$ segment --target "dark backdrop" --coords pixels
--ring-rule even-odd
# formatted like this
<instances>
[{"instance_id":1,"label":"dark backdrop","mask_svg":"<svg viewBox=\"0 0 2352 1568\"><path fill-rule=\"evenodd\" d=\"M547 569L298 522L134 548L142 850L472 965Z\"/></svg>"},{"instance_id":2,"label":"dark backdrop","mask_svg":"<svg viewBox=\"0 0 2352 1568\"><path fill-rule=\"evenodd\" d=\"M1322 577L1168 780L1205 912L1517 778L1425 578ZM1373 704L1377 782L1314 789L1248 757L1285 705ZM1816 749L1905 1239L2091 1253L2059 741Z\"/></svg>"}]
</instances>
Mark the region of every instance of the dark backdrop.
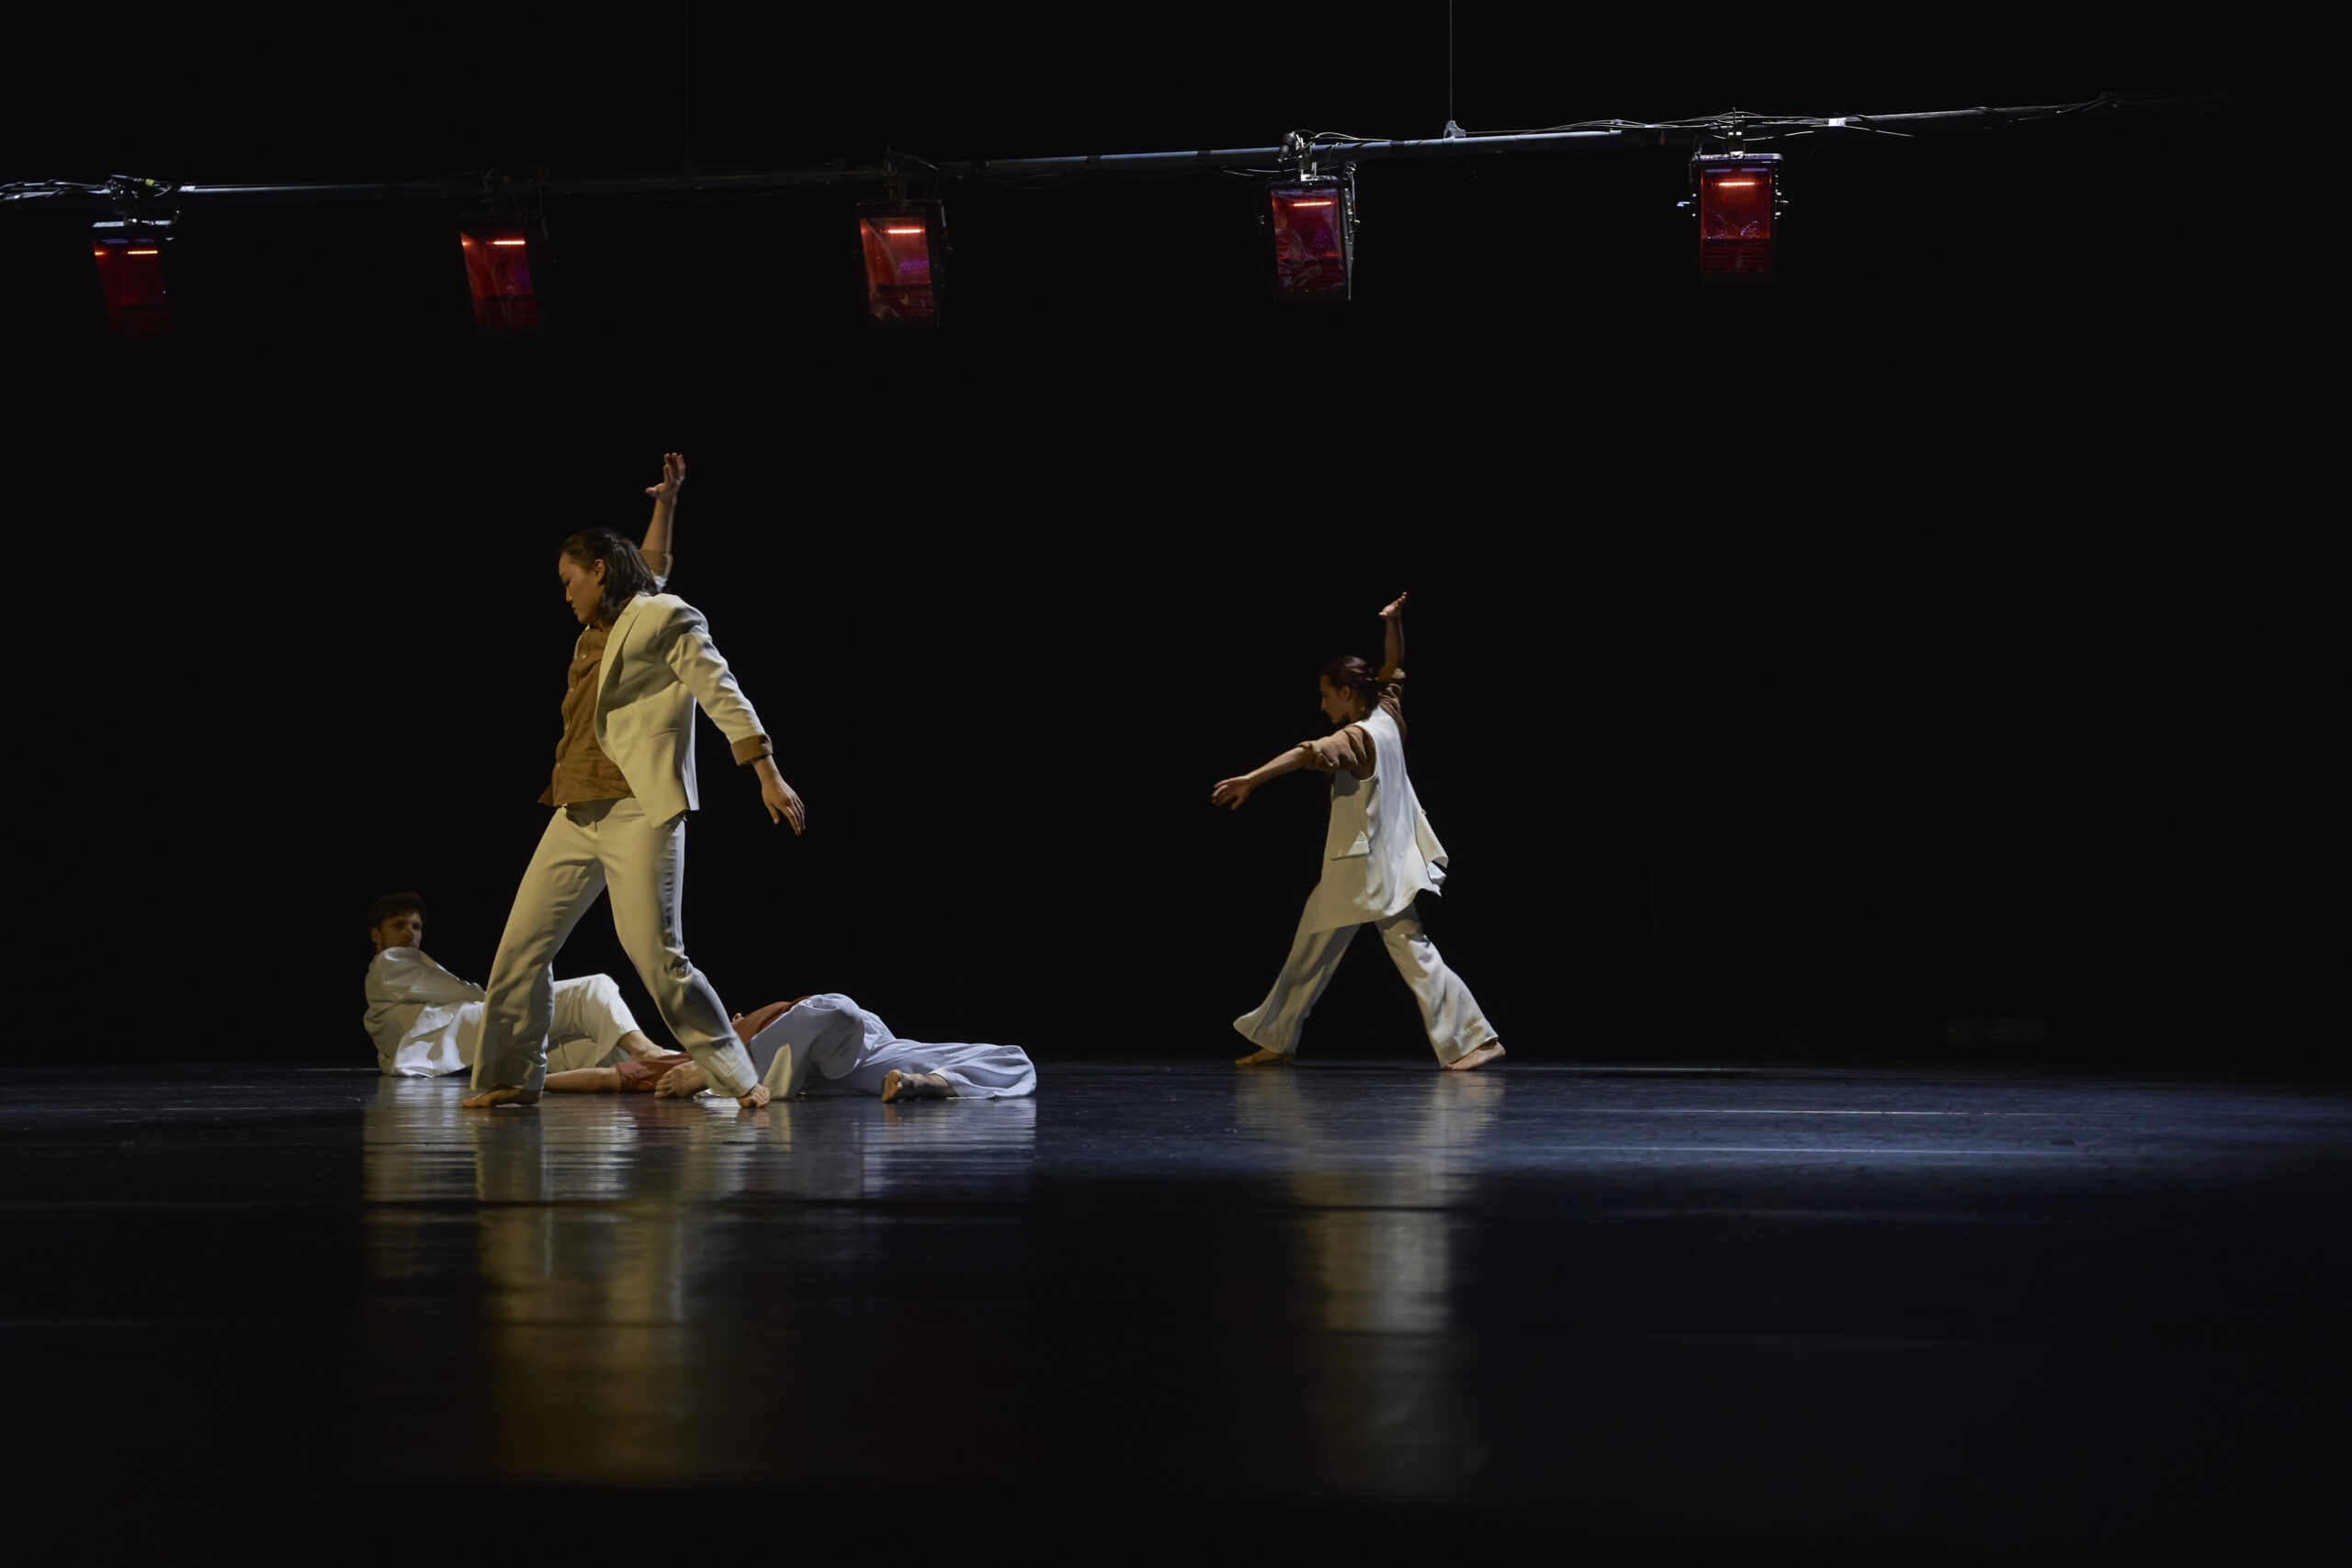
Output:
<instances>
[{"instance_id":1,"label":"dark backdrop","mask_svg":"<svg viewBox=\"0 0 2352 1568\"><path fill-rule=\"evenodd\" d=\"M2295 13L2154 6L2110 18L1838 8L1805 17L1463 6L1454 113L1474 130L1742 107L1831 113L2066 100L2108 88L2222 88L2242 110L2221 125L1795 141L1778 285L1724 295L1697 286L1678 149L1365 166L1358 299L1338 311L1271 307L1252 188L1225 176L948 189L953 322L938 333L872 333L854 320L850 192L553 203L546 342L472 342L448 210L427 205L193 210L178 254L182 342L160 353L107 346L74 213L12 209L4 228L41 595L17 782L48 960L114 1008L110 1049L148 1055L360 1059L361 910L382 890L426 890L438 956L480 978L536 833L572 628L553 581L555 542L591 522L639 528L662 449L689 455L675 589L705 610L812 812L805 839L775 829L707 727L685 906L691 951L736 1008L821 987L852 990L916 1036L1019 1040L1045 1056L1216 1054L1271 978L1317 868L1321 790L1285 779L1234 816L1206 807L1208 784L1318 730L1313 671L1337 652L1378 653L1377 606L1410 589L1412 772L1455 865L1428 922L1513 1047L1531 1057L1934 1055L1947 1017L2043 1016L2042 1060L2191 1061L2326 1072L2339 898L2318 860L2333 712L2322 654L2341 604L2295 358L2324 319L2287 145L2312 121ZM1443 6L1182 9L1066 27L940 7L815 18L705 5L609 27L390 6L286 15L153 6L17 17L44 70L9 120L10 177L382 178L532 164L568 174L866 157L889 145L944 157L1265 144L1291 128L1428 135L1446 118ZM1407 993L1365 942L1311 1025L1317 1054L1421 1054ZM633 976L600 917L559 967Z\"/></svg>"}]
</instances>

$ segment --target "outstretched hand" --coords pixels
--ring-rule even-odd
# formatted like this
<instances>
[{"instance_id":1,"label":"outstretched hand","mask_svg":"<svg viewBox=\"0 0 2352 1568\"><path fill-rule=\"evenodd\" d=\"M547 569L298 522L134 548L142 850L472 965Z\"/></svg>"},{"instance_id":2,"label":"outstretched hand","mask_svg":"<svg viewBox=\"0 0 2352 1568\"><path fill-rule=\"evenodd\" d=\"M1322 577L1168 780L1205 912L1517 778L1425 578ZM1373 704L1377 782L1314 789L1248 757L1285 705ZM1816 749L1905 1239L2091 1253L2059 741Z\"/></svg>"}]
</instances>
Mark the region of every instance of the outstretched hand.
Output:
<instances>
[{"instance_id":1,"label":"outstretched hand","mask_svg":"<svg viewBox=\"0 0 2352 1568\"><path fill-rule=\"evenodd\" d=\"M806 810L803 801L774 768L763 768L761 773L761 789L763 801L774 822L789 822L797 836L805 830Z\"/></svg>"},{"instance_id":2,"label":"outstretched hand","mask_svg":"<svg viewBox=\"0 0 2352 1568\"><path fill-rule=\"evenodd\" d=\"M1221 780L1213 788L1212 804L1238 810L1258 785L1258 781L1247 775Z\"/></svg>"},{"instance_id":3,"label":"outstretched hand","mask_svg":"<svg viewBox=\"0 0 2352 1568\"><path fill-rule=\"evenodd\" d=\"M685 466L681 453L664 453L662 483L646 488L646 494L658 502L674 501L685 476Z\"/></svg>"},{"instance_id":4,"label":"outstretched hand","mask_svg":"<svg viewBox=\"0 0 2352 1568\"><path fill-rule=\"evenodd\" d=\"M1408 597L1408 593L1400 593L1396 599L1380 610L1379 615L1381 618L1392 620L1400 615Z\"/></svg>"}]
</instances>

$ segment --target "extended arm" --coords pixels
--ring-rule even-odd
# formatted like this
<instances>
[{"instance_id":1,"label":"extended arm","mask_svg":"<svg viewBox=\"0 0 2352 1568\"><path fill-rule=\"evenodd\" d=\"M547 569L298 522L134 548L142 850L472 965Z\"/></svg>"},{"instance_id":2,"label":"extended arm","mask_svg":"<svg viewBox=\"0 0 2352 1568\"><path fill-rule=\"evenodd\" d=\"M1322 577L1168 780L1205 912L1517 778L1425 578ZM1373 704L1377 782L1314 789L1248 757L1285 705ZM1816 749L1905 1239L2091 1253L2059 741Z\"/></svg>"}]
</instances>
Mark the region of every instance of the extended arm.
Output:
<instances>
[{"instance_id":1,"label":"extended arm","mask_svg":"<svg viewBox=\"0 0 2352 1568\"><path fill-rule=\"evenodd\" d=\"M680 605L673 623L662 629L668 640L665 655L675 674L729 741L737 764L755 766L763 799L775 822L789 822L797 835L806 828L805 806L780 773L773 759L773 748L748 700L743 697L725 660L710 641L699 613Z\"/></svg>"},{"instance_id":2,"label":"extended arm","mask_svg":"<svg viewBox=\"0 0 2352 1568\"><path fill-rule=\"evenodd\" d=\"M485 999L484 990L454 976L415 948L391 948L379 954L373 965L371 977L391 1003L458 1004Z\"/></svg>"},{"instance_id":3,"label":"extended arm","mask_svg":"<svg viewBox=\"0 0 2352 1568\"><path fill-rule=\"evenodd\" d=\"M1408 594L1400 593L1396 600L1382 609L1380 615L1385 623L1384 675L1392 675L1403 667L1404 643L1402 615Z\"/></svg>"},{"instance_id":4,"label":"extended arm","mask_svg":"<svg viewBox=\"0 0 2352 1568\"><path fill-rule=\"evenodd\" d=\"M652 513L639 551L657 578L665 579L672 573L675 505L685 473L682 453L664 454L662 483L647 489L646 493L653 500Z\"/></svg>"},{"instance_id":5,"label":"extended arm","mask_svg":"<svg viewBox=\"0 0 2352 1568\"><path fill-rule=\"evenodd\" d=\"M1300 769L1306 761L1306 748L1294 747L1245 774L1219 781L1213 788L1212 804L1237 809L1259 785L1270 779Z\"/></svg>"}]
</instances>

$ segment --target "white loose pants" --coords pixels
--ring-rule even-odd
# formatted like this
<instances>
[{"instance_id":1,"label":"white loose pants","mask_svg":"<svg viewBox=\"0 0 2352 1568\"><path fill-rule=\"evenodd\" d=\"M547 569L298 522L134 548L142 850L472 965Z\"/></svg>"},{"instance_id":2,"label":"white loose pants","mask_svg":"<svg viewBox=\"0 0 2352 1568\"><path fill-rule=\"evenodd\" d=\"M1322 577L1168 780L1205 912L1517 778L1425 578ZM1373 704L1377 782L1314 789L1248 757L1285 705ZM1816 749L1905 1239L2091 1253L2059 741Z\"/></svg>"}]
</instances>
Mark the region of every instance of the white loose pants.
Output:
<instances>
[{"instance_id":1,"label":"white loose pants","mask_svg":"<svg viewBox=\"0 0 2352 1568\"><path fill-rule=\"evenodd\" d=\"M686 957L680 919L685 821L683 812L659 822L650 820L636 798L571 804L555 810L517 892L488 983L482 1038L472 1081L478 1091L501 1083L521 1088L525 1101L535 1100L543 1088L553 1006L552 960L598 893L608 893L618 938L673 1035L701 1067L707 1084L733 1097L747 1092L758 1079L717 993Z\"/></svg>"},{"instance_id":2,"label":"white loose pants","mask_svg":"<svg viewBox=\"0 0 2352 1568\"><path fill-rule=\"evenodd\" d=\"M1416 998L1431 1046L1441 1062L1450 1063L1497 1039L1470 989L1445 964L1420 925L1414 906L1395 916L1371 923ZM1235 1021L1235 1028L1261 1048L1294 1055L1305 1022L1360 926L1350 925L1316 931L1306 930L1311 916L1303 914L1290 953L1266 1000L1257 1010Z\"/></svg>"}]
</instances>

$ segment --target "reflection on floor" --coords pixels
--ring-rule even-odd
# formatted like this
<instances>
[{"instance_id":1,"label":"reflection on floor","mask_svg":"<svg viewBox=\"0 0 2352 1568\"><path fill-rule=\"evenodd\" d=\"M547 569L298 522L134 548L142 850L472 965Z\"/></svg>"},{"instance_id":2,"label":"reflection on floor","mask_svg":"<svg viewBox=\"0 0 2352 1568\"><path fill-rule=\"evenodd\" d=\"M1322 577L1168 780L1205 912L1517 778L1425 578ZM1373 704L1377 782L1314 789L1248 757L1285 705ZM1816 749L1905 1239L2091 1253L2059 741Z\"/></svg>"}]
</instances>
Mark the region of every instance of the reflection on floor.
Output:
<instances>
[{"instance_id":1,"label":"reflection on floor","mask_svg":"<svg viewBox=\"0 0 2352 1568\"><path fill-rule=\"evenodd\" d=\"M688 1513L886 1501L908 1483L936 1484L950 1512L1016 1498L1032 1520L1149 1519L1159 1540L1255 1531L1530 1535L1739 1562L1751 1551L2323 1558L2342 1542L2347 1363L2340 1326L2352 1186L2352 1100L2338 1092L2184 1081L1883 1072L1540 1069L1468 1075L1389 1067L1050 1067L1034 1101L732 1105L586 1096L492 1115L458 1111L459 1086L321 1069L22 1070L0 1079L0 1151L17 1235L1 1348L14 1403L12 1472L74 1495L131 1474L148 1481L52 1526L78 1547L151 1541L255 1476L296 1506L248 1522L266 1557L429 1533L457 1498L610 1543L612 1508L581 1518L578 1498L662 1494Z\"/></svg>"}]
</instances>

